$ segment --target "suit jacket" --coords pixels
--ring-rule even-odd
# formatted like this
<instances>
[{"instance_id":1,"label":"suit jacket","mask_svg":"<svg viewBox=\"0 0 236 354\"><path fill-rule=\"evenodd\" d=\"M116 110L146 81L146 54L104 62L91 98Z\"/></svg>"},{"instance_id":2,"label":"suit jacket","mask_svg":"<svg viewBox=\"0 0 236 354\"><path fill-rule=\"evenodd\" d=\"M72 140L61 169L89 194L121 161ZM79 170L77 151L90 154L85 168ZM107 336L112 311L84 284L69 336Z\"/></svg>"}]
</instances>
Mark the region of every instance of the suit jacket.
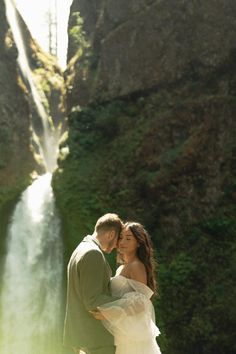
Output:
<instances>
[{"instance_id":1,"label":"suit jacket","mask_svg":"<svg viewBox=\"0 0 236 354\"><path fill-rule=\"evenodd\" d=\"M68 264L67 273L67 300L63 342L66 346L79 348L82 349L107 346L114 344L113 336L104 328L101 321L95 319L88 311L93 310L98 306L114 300L110 294L109 283L111 275L111 269L98 245L93 237L89 235L79 244L73 253Z\"/></svg>"}]
</instances>

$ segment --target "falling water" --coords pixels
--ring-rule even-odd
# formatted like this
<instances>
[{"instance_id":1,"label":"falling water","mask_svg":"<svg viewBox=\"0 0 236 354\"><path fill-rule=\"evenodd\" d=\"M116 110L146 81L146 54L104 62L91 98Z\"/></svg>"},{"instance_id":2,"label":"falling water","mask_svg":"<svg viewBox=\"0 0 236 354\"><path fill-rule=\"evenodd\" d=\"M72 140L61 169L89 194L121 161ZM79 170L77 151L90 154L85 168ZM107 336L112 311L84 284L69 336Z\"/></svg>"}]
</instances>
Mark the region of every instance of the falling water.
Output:
<instances>
[{"instance_id":1,"label":"falling water","mask_svg":"<svg viewBox=\"0 0 236 354\"><path fill-rule=\"evenodd\" d=\"M1 301L2 308L1 329L1 339L0 354L59 354L61 343L60 322L62 267L62 243L60 237L60 223L56 213L52 190L50 184L52 174L48 173L40 177L30 186L24 192L14 211L8 234L8 251L5 263Z\"/></svg>"},{"instance_id":2,"label":"falling water","mask_svg":"<svg viewBox=\"0 0 236 354\"><path fill-rule=\"evenodd\" d=\"M43 129L43 138L39 137L36 141L38 145L47 170L52 172L56 168L56 163L58 144L59 137L57 132L53 130L49 123L48 116L43 105L35 84L29 64L25 48L24 42L20 28L18 20L18 16L14 5L12 0L5 0L7 17L9 22L18 51L18 60L19 66L24 77L24 80L28 83L32 97L38 112L39 117L41 118ZM33 134L37 137L37 133Z\"/></svg>"},{"instance_id":3,"label":"falling water","mask_svg":"<svg viewBox=\"0 0 236 354\"><path fill-rule=\"evenodd\" d=\"M47 117L34 84L25 52L23 40L18 25L14 7L11 0L5 0L8 20L11 25L12 30L19 54L18 61L22 72L27 79L44 128L44 132L41 144L41 151L45 164L45 169L49 172L35 180L33 184L24 191L13 213L7 236L7 252L4 265L2 289L0 299L0 354L61 354L61 320L62 266L63 262L62 255L62 242L60 236L60 221L58 217L51 185L51 172L56 168L57 150L57 141L47 122Z\"/></svg>"}]
</instances>

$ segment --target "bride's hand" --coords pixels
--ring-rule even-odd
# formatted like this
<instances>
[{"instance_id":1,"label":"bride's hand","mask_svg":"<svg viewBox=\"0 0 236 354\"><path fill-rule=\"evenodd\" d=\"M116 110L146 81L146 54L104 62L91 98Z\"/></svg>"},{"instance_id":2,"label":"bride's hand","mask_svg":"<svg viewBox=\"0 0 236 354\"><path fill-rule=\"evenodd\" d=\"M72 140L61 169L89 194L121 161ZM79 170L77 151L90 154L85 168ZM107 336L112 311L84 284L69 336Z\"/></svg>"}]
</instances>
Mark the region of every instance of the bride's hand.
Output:
<instances>
[{"instance_id":1,"label":"bride's hand","mask_svg":"<svg viewBox=\"0 0 236 354\"><path fill-rule=\"evenodd\" d=\"M93 311L89 311L93 316L95 319L100 320L105 320L105 318L99 310L91 310Z\"/></svg>"}]
</instances>

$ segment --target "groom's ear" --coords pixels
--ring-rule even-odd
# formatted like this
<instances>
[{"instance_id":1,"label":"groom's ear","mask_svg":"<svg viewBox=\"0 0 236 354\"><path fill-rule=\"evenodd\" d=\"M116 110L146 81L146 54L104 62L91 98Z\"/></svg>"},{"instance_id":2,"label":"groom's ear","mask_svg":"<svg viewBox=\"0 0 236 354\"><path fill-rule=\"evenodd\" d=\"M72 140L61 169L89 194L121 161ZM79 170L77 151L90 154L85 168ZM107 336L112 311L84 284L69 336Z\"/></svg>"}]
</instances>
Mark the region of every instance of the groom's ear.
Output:
<instances>
[{"instance_id":1,"label":"groom's ear","mask_svg":"<svg viewBox=\"0 0 236 354\"><path fill-rule=\"evenodd\" d=\"M115 230L111 230L109 235L110 237L110 239L114 239L116 235Z\"/></svg>"}]
</instances>

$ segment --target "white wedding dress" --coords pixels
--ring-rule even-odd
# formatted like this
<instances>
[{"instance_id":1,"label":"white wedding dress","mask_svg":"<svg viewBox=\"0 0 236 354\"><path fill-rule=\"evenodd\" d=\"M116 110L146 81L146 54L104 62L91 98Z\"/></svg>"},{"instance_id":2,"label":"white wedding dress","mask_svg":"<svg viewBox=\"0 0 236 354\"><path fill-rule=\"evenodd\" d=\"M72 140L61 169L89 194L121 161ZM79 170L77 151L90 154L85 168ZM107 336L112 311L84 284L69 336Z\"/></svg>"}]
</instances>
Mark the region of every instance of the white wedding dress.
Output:
<instances>
[{"instance_id":1,"label":"white wedding dress","mask_svg":"<svg viewBox=\"0 0 236 354\"><path fill-rule=\"evenodd\" d=\"M111 287L112 295L120 298L119 300L100 306L99 309L107 320L103 321L104 326L113 334L116 347L116 354L161 354L160 349L156 342L156 337L161 333L155 324L155 315L153 306L150 300L153 293L151 289L141 282L129 279L121 275L118 275L111 279Z\"/></svg>"}]
</instances>

